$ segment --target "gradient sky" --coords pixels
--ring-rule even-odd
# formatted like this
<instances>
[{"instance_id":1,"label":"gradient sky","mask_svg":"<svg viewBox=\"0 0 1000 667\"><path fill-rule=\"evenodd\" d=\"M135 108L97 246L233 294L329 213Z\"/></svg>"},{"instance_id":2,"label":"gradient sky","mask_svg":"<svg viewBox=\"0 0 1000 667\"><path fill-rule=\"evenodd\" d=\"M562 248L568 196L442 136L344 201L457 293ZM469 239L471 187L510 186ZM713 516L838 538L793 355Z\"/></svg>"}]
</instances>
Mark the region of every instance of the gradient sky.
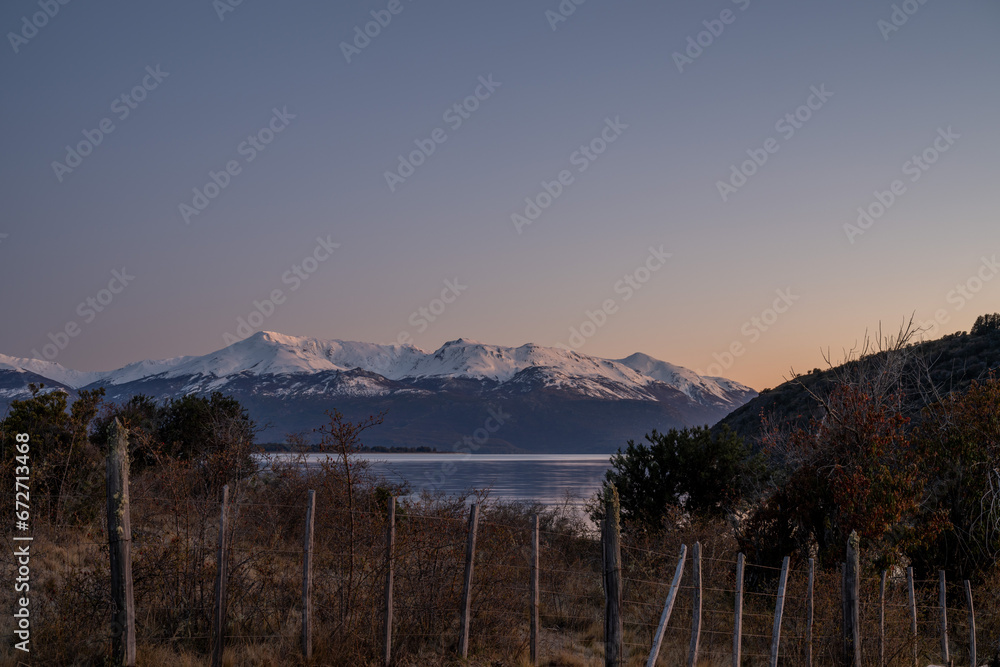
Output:
<instances>
[{"instance_id":1,"label":"gradient sky","mask_svg":"<svg viewBox=\"0 0 1000 667\"><path fill-rule=\"evenodd\" d=\"M585 2L553 30L545 11L558 12L558 0L467 2L400 1L401 10L348 64L340 46L390 2L244 2L219 16L220 1L69 3L15 50L10 40L39 9L38 1L16 0L0 8L2 104L0 262L3 302L0 353L31 357L71 322L80 328L53 360L71 368L102 371L141 359L211 352L276 288L285 298L258 328L298 335L389 343L405 332L424 350L460 336L502 345L568 343L571 331L611 298L615 310L578 351L617 359L635 351L762 388L822 364L821 349L836 356L880 321L892 329L913 312L921 322L940 316L932 336L969 328L978 314L1000 310L998 269L981 261L1000 252L997 197L1000 148L1000 6L993 0L928 1L885 37L894 3L866 1ZM779 149L724 203L716 185L771 136ZM189 225L178 210L231 159L242 169ZM566 168L574 180L520 235L510 219ZM448 139L392 192L384 174L440 127ZM60 183L52 165L106 117L116 126ZM905 189L881 217L851 243L844 228L898 178ZM454 131L442 115L490 76L501 85ZM250 163L238 146L269 123L274 107L296 116ZM599 136L609 117L629 126L581 173L573 153ZM725 9L732 22L680 72L674 58ZM112 102L142 82L148 65L169 74L122 120ZM914 183L903 166L949 128L958 137ZM645 264L652 245L672 255L627 302L619 281ZM787 139L775 123L807 102L813 85L833 94ZM341 245L296 289L286 273L313 253L319 236ZM465 288L424 331L410 319L455 279ZM122 267L135 277L99 314L77 306L96 297ZM793 304L772 320L776 290L792 290ZM728 360L724 353L736 342L743 354Z\"/></svg>"}]
</instances>

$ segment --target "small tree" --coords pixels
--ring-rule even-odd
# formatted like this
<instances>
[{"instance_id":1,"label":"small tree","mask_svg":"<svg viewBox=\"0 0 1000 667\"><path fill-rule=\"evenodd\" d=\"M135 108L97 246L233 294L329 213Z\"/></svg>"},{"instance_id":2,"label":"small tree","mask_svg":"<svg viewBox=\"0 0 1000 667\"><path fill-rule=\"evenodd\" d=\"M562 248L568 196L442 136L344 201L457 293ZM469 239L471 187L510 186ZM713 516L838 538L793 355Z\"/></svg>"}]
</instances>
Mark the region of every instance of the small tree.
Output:
<instances>
[{"instance_id":1,"label":"small tree","mask_svg":"<svg viewBox=\"0 0 1000 667\"><path fill-rule=\"evenodd\" d=\"M256 471L257 466L253 458L255 437L260 430L239 401L232 397L214 391L209 397L190 395L166 403L162 409L158 425L158 436L163 451L171 457L192 463L204 472L210 496L225 484L247 477Z\"/></svg>"},{"instance_id":2,"label":"small tree","mask_svg":"<svg viewBox=\"0 0 1000 667\"><path fill-rule=\"evenodd\" d=\"M916 437L928 470L927 503L947 518L947 527L934 542L917 551L914 560L928 570L944 566L955 579L975 578L992 570L1000 556L1000 380L993 374L981 382L975 381L964 394L950 396L926 408L924 421L917 430Z\"/></svg>"},{"instance_id":3,"label":"small tree","mask_svg":"<svg viewBox=\"0 0 1000 667\"><path fill-rule=\"evenodd\" d=\"M101 463L97 450L91 446L88 437L90 424L99 409L105 393L103 389L81 391L70 407L68 403L69 396L62 390L44 391L44 385L30 384L31 398L12 401L9 414L0 423L0 440L3 444L3 460L5 464L14 461L14 446L16 433L28 433L31 438L31 466L33 481L33 496L39 499L37 506L46 510L52 518L72 516L88 506L87 499L101 493Z\"/></svg>"},{"instance_id":4,"label":"small tree","mask_svg":"<svg viewBox=\"0 0 1000 667\"><path fill-rule=\"evenodd\" d=\"M320 451L331 452L336 455L339 471L343 476L349 530L348 539L349 557L346 593L343 598L343 616L349 622L353 608L354 586L356 559L355 492L359 476L366 479L367 465L350 457L362 447L361 435L365 431L384 422L384 413L378 413L356 423L347 419L338 410L326 411L329 422L316 430L321 436L319 447Z\"/></svg>"},{"instance_id":5,"label":"small tree","mask_svg":"<svg viewBox=\"0 0 1000 667\"><path fill-rule=\"evenodd\" d=\"M908 549L929 537L932 526L925 523L922 502L925 476L920 457L906 429L908 420L901 414L897 401L878 401L855 386L839 385L826 397L827 414L788 434L773 432L765 437L765 450L785 465L780 482L747 524L742 545L761 562L796 548L806 550L815 544L822 564L839 562L848 535L855 530L883 567L896 563Z\"/></svg>"},{"instance_id":6,"label":"small tree","mask_svg":"<svg viewBox=\"0 0 1000 667\"><path fill-rule=\"evenodd\" d=\"M599 496L603 496L613 484L620 497L622 522L627 527L655 530L663 526L664 520L671 510L695 514L723 516L733 511L756 485L764 473L763 457L753 455L740 438L725 427L715 434L708 427L695 427L661 433L655 430L645 436L646 443L630 441L611 458L611 469L607 471ZM602 515L599 504L594 504L590 512L595 521Z\"/></svg>"},{"instance_id":7,"label":"small tree","mask_svg":"<svg viewBox=\"0 0 1000 667\"><path fill-rule=\"evenodd\" d=\"M130 470L134 474L138 474L162 460L162 445L158 436L164 411L153 398L142 394L137 394L121 404L105 404L100 414L95 420L91 439L96 446L104 450L108 443L112 426L117 418L129 433Z\"/></svg>"},{"instance_id":8,"label":"small tree","mask_svg":"<svg viewBox=\"0 0 1000 667\"><path fill-rule=\"evenodd\" d=\"M130 454L135 473L157 466L183 464L198 473L198 480L199 494L214 497L223 485L248 477L257 471L255 438L260 429L237 399L216 392L208 396L188 395L159 405L150 397L138 394L122 404L107 406L96 420L92 439L96 446L105 447L109 426L117 418L130 430Z\"/></svg>"},{"instance_id":9,"label":"small tree","mask_svg":"<svg viewBox=\"0 0 1000 667\"><path fill-rule=\"evenodd\" d=\"M763 446L776 470L774 487L740 531L741 548L757 562L774 563L796 549L809 556L814 550L823 566L839 562L849 534L855 530L868 549L868 554L882 567L899 562L908 551L933 538L942 528L940 516L928 511L923 501L927 470L910 433L910 420L916 411L908 395L934 396L934 388L928 384L926 371L910 344L916 333L912 320L902 325L895 336L865 336L862 344L847 352L844 363L835 367L827 356L832 382L819 388L801 385L820 407L820 416L811 420L807 426L791 429L764 417Z\"/></svg>"}]
</instances>

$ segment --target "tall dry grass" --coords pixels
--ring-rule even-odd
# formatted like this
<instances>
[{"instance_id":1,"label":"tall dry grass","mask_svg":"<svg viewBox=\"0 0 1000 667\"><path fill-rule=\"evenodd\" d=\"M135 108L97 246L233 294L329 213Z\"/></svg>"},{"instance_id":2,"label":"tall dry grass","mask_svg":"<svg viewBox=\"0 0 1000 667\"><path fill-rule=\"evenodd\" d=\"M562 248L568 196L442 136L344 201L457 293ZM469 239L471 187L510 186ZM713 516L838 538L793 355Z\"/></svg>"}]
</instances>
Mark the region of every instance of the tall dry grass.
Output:
<instances>
[{"instance_id":1,"label":"tall dry grass","mask_svg":"<svg viewBox=\"0 0 1000 667\"><path fill-rule=\"evenodd\" d=\"M527 665L531 514L540 513L541 664L574 666L603 664L603 594L600 544L584 520L564 510L498 502L471 493L468 497L425 497L401 500L396 514L394 665L461 665L456 657L469 499L482 504L475 569L469 665ZM302 546L307 490L316 490L314 590L314 665L371 665L380 663L387 498L407 492L376 479L363 465L349 470L333 457L320 465L304 467L294 460L274 467L270 472L231 485L229 589L226 665L303 665L300 648ZM211 642L219 505L216 490L187 465L175 463L132 480L133 565L139 661L142 665L207 665ZM104 665L110 653L110 593L106 528L100 520L81 525L36 524L32 565L32 665ZM736 543L729 528L720 522L693 522L664 535L626 534L622 544L626 665L644 665L681 545L701 542L703 602L699 665L731 665ZM774 568L746 566L743 652L745 665L764 665L770 648L778 573ZM817 572L813 652L815 665L831 665L840 661L840 572ZM802 665L805 657L805 563L792 562L782 626L781 665ZM693 586L690 556L660 655L660 665L686 665L691 633ZM886 601L887 665L909 665L910 640L905 581L891 577ZM1000 577L976 586L980 658L990 656L1000 632ZM862 582L863 650L866 664L878 664L878 575L868 571ZM938 657L936 580L918 583L921 656L928 662ZM956 665L966 660L967 621L960 581L949 585L949 628ZM12 649L10 615L5 613L0 663L13 666L21 656ZM4 581L12 581L15 564L8 548L0 563ZM2 605L12 607L10 586L4 588Z\"/></svg>"}]
</instances>

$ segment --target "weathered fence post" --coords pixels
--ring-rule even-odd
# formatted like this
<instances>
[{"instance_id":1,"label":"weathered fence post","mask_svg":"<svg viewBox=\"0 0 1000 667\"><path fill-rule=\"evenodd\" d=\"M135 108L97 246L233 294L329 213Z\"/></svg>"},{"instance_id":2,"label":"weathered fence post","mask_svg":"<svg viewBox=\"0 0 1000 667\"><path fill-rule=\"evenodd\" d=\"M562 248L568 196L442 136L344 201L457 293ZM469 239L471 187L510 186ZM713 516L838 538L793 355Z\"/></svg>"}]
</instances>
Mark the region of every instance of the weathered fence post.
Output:
<instances>
[{"instance_id":1,"label":"weathered fence post","mask_svg":"<svg viewBox=\"0 0 1000 667\"><path fill-rule=\"evenodd\" d=\"M459 649L460 654L463 659L468 657L469 635L473 574L479 513L479 503L473 503L470 509L465 566L465 570L461 614L461 631Z\"/></svg>"},{"instance_id":2,"label":"weathered fence post","mask_svg":"<svg viewBox=\"0 0 1000 667\"><path fill-rule=\"evenodd\" d=\"M304 535L303 584L302 629L302 645L304 658L308 663L312 658L312 623L313 619L312 610L313 558L313 538L315 518L315 491L309 489L308 493Z\"/></svg>"},{"instance_id":3,"label":"weathered fence post","mask_svg":"<svg viewBox=\"0 0 1000 667\"><path fill-rule=\"evenodd\" d=\"M126 430L116 418L110 433L106 466L107 477L106 484L112 603L112 648L113 664L117 666L135 667L136 656L135 617L131 555L131 545L128 436Z\"/></svg>"},{"instance_id":4,"label":"weathered fence post","mask_svg":"<svg viewBox=\"0 0 1000 667\"><path fill-rule=\"evenodd\" d=\"M657 661L659 652L666 629L676 598L683 572L687 549L686 545L682 544L678 561L675 572L660 620L655 634L653 644L647 662L647 667L654 667Z\"/></svg>"},{"instance_id":5,"label":"weathered fence post","mask_svg":"<svg viewBox=\"0 0 1000 667\"><path fill-rule=\"evenodd\" d=\"M745 559L744 554L740 552L737 557L734 610L734 626L733 649L733 667L741 667L742 649L742 623L743 601L743 587Z\"/></svg>"},{"instance_id":6,"label":"weathered fence post","mask_svg":"<svg viewBox=\"0 0 1000 667\"><path fill-rule=\"evenodd\" d=\"M973 667L978 667L977 657L976 634L976 626L975 615L971 585L969 580L964 580L964 587L965 595L968 611L969 637L969 643L970 665Z\"/></svg>"},{"instance_id":7,"label":"weathered fence post","mask_svg":"<svg viewBox=\"0 0 1000 667\"><path fill-rule=\"evenodd\" d=\"M861 654L859 605L860 585L859 541L856 532L852 531L847 543L843 593L844 616L844 655L843 664L848 667L861 667Z\"/></svg>"},{"instance_id":8,"label":"weathered fence post","mask_svg":"<svg viewBox=\"0 0 1000 667\"><path fill-rule=\"evenodd\" d=\"M212 667L222 667L225 638L226 610L227 558L226 540L229 485L224 485L223 490L219 526L218 541L217 574L215 588L215 603L213 617L213 642Z\"/></svg>"},{"instance_id":9,"label":"weathered fence post","mask_svg":"<svg viewBox=\"0 0 1000 667\"><path fill-rule=\"evenodd\" d=\"M538 665L539 616L539 604L540 600L539 579L540 537L538 514L534 514L531 521L532 539L531 581L530 646L530 661L532 665Z\"/></svg>"},{"instance_id":10,"label":"weathered fence post","mask_svg":"<svg viewBox=\"0 0 1000 667\"><path fill-rule=\"evenodd\" d=\"M918 645L917 614L914 584L913 571L913 567L907 567L908 604L910 612L911 622L912 663L914 667L918 667Z\"/></svg>"},{"instance_id":11,"label":"weathered fence post","mask_svg":"<svg viewBox=\"0 0 1000 667\"><path fill-rule=\"evenodd\" d=\"M879 614L879 666L884 667L885 663L885 594L887 574L887 570L883 570L881 576L879 601L880 599Z\"/></svg>"},{"instance_id":12,"label":"weathered fence post","mask_svg":"<svg viewBox=\"0 0 1000 667\"><path fill-rule=\"evenodd\" d=\"M947 617L946 574L944 570L939 570L939 599L940 615L941 637L941 653L944 664L947 665L950 661L950 655L948 638Z\"/></svg>"},{"instance_id":13,"label":"weathered fence post","mask_svg":"<svg viewBox=\"0 0 1000 667\"><path fill-rule=\"evenodd\" d=\"M396 500L395 496L389 496L387 503L386 552L385 559L386 573L384 597L383 655L385 667L389 667L391 660L391 656L393 621L393 588L394 566L395 520Z\"/></svg>"},{"instance_id":14,"label":"weathered fence post","mask_svg":"<svg viewBox=\"0 0 1000 667\"><path fill-rule=\"evenodd\" d=\"M693 564L692 577L693 597L692 620L692 631L689 652L688 667L696 667L698 660L701 627L702 623L702 606L703 602L702 587L701 548L700 542L695 541L693 552Z\"/></svg>"},{"instance_id":15,"label":"weathered fence post","mask_svg":"<svg viewBox=\"0 0 1000 667\"><path fill-rule=\"evenodd\" d=\"M790 558L786 555L783 559L779 582L775 611L770 659L770 667L777 667L780 649L780 636L784 602L786 591L789 562Z\"/></svg>"},{"instance_id":16,"label":"weathered fence post","mask_svg":"<svg viewBox=\"0 0 1000 667\"><path fill-rule=\"evenodd\" d=\"M846 597L847 566L845 562L841 562L840 566L841 566L841 613L842 622L841 631L846 634L846 629L848 625L848 621L846 617L846 607L843 603L843 601Z\"/></svg>"},{"instance_id":17,"label":"weathered fence post","mask_svg":"<svg viewBox=\"0 0 1000 667\"><path fill-rule=\"evenodd\" d=\"M621 560L619 510L619 498L616 488L612 485L607 492L604 505L605 515L603 522L602 539L603 580L606 602L604 627L605 637L605 667L619 667L623 662L623 622L621 614L622 604Z\"/></svg>"},{"instance_id":18,"label":"weathered fence post","mask_svg":"<svg viewBox=\"0 0 1000 667\"><path fill-rule=\"evenodd\" d=\"M806 639L806 667L812 667L813 661L813 632L814 610L814 592L815 570L815 558L808 558L807 602Z\"/></svg>"}]
</instances>

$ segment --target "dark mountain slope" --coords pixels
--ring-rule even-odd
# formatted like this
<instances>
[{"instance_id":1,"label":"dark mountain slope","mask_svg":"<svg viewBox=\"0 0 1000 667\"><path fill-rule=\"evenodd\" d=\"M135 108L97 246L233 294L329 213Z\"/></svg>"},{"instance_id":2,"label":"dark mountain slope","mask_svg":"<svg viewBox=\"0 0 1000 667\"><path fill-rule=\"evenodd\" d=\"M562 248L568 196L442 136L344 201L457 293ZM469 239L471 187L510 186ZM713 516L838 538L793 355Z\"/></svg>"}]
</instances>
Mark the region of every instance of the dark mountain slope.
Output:
<instances>
[{"instance_id":1,"label":"dark mountain slope","mask_svg":"<svg viewBox=\"0 0 1000 667\"><path fill-rule=\"evenodd\" d=\"M905 391L910 414L915 416L934 394L945 395L951 392L961 392L968 388L972 381L983 377L994 369L1000 368L1000 330L974 334L961 332L930 341L912 344L905 351L908 357L905 375L920 380L919 385L915 380ZM799 375L772 389L763 389L757 397L738 408L721 420L715 428L725 425L753 443L759 438L761 427L761 416L766 415L783 425L794 426L807 424L810 418L821 416L820 408L815 399L809 394L809 390L821 395L829 389L837 376L849 371L860 362L855 361L830 369Z\"/></svg>"}]
</instances>

